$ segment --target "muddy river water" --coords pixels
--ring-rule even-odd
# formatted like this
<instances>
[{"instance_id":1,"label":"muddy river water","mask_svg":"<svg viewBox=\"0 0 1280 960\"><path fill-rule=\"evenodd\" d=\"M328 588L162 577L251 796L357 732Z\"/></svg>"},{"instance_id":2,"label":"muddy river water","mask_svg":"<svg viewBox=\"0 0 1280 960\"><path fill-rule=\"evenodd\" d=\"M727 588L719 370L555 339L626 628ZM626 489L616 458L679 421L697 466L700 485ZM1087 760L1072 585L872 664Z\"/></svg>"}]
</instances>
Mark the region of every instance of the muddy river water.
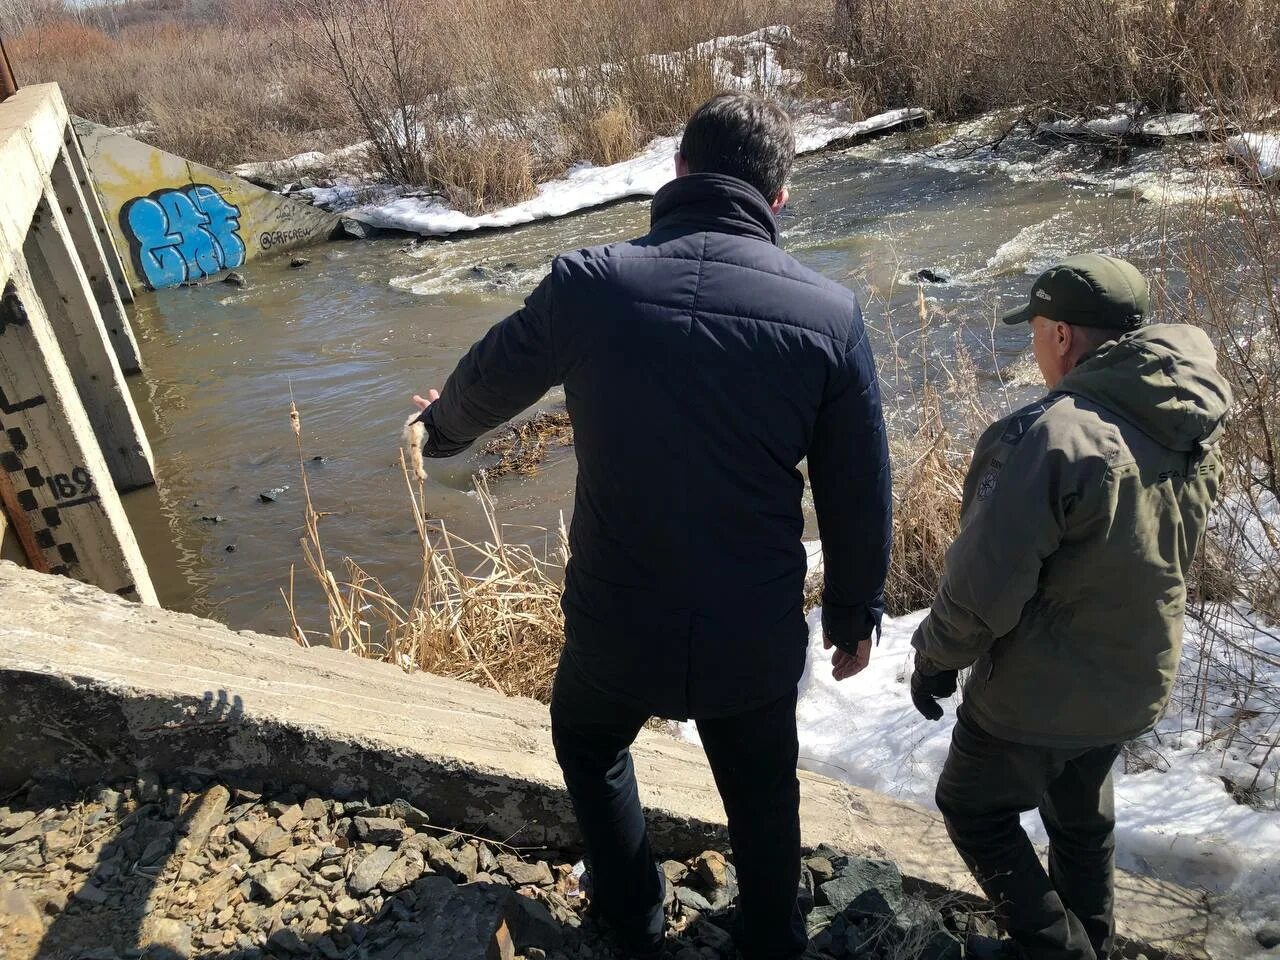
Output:
<instances>
[{"instance_id":1,"label":"muddy river water","mask_svg":"<svg viewBox=\"0 0 1280 960\"><path fill-rule=\"evenodd\" d=\"M298 455L288 416L291 395L301 412L311 488L333 558L350 554L402 595L416 582L417 538L398 461L398 436L413 392L442 385L457 359L487 328L517 306L558 252L644 233L650 204L643 200L510 231L412 243L406 237L333 243L308 250L309 265L291 270L288 256L249 263L244 289L218 283L139 296L134 316L146 370L132 385L156 455L159 486L128 497L127 505L165 605L211 616L235 627L286 632L287 619L280 593L299 554L303 514ZM804 159L793 176L792 201L782 214L783 246L808 266L860 292L881 358L891 407L924 375L924 346L939 363L955 353L958 336L974 355L985 386L1010 403L1030 396L1036 385L1025 329L993 328L993 314L1025 297L1031 275L1062 255L1092 249L1121 253L1148 267L1161 261L1169 227L1158 205L1066 178L1021 182L995 173L886 162L855 150ZM575 465L568 451L552 456L536 477L505 477L493 487L500 515L508 524L553 528L571 510ZM473 473L487 462L477 448L451 461L429 463L428 508L461 534L481 535L483 519L469 490ZM923 268L950 282L925 285L931 321L921 332L914 275ZM563 398L553 392L539 406L554 410ZM513 534L537 539L536 529Z\"/></svg>"}]
</instances>

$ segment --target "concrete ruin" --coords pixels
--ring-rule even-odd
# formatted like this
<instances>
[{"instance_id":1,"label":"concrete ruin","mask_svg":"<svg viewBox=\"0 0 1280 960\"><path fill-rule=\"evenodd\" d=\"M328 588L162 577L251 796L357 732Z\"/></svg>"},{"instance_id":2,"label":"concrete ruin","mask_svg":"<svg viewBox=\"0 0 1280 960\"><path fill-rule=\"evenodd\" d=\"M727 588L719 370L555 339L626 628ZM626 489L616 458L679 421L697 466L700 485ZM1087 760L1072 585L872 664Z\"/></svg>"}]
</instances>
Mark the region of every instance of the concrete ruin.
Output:
<instances>
[{"instance_id":1,"label":"concrete ruin","mask_svg":"<svg viewBox=\"0 0 1280 960\"><path fill-rule=\"evenodd\" d=\"M266 190L240 178L188 160L101 125L78 118L73 122L110 227L126 254L125 267L132 283L152 290L192 283L229 269L234 269L262 254L293 249L333 236L339 217Z\"/></svg>"},{"instance_id":2,"label":"concrete ruin","mask_svg":"<svg viewBox=\"0 0 1280 960\"><path fill-rule=\"evenodd\" d=\"M548 713L542 704L323 648L304 649L283 638L230 630L211 621L127 602L89 586L0 563L0 703L0 795L16 790L34 774L57 774L84 786L144 771L207 771L234 786L237 777L302 784L335 796L402 797L457 824L527 843L573 848L577 842L569 802L553 756ZM909 880L921 888L977 894L937 815L918 806L801 772L804 842L895 861ZM658 853L677 857L727 843L722 809L701 750L659 732L642 732L634 757ZM1203 959L1237 956L1217 923L1219 907L1202 893L1147 877L1121 873L1118 883L1118 925L1121 936L1155 956Z\"/></svg>"}]
</instances>

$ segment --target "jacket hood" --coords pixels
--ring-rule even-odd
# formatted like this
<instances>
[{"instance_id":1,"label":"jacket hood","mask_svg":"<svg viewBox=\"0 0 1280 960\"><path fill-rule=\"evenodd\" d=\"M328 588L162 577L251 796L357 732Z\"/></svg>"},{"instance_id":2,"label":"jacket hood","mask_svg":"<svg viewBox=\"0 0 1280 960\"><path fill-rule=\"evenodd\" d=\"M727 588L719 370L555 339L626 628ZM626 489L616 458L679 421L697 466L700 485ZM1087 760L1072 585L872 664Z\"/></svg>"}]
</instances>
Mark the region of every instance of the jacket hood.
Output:
<instances>
[{"instance_id":1,"label":"jacket hood","mask_svg":"<svg viewBox=\"0 0 1280 960\"><path fill-rule=\"evenodd\" d=\"M1216 353L1206 333L1187 324L1152 324L1131 332L1091 354L1062 380L1055 391L1088 399L1122 417L1168 449L1191 452L1208 448L1218 439L1233 399L1230 385L1217 369Z\"/></svg>"},{"instance_id":2,"label":"jacket hood","mask_svg":"<svg viewBox=\"0 0 1280 960\"><path fill-rule=\"evenodd\" d=\"M651 208L651 227L654 231L671 230L690 232L707 231L754 237L775 244L778 240L778 227L773 212L761 193L747 182L721 174L698 173L679 177L663 186L654 197Z\"/></svg>"}]
</instances>

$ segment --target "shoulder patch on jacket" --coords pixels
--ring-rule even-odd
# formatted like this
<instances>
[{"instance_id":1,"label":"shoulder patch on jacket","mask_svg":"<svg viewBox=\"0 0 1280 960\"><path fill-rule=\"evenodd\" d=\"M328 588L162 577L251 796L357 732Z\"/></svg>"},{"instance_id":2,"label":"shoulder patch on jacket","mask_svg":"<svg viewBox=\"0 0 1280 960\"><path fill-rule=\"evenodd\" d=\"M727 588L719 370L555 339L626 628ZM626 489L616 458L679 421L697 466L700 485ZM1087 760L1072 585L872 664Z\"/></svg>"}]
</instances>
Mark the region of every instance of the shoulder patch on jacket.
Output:
<instances>
[{"instance_id":1,"label":"shoulder patch on jacket","mask_svg":"<svg viewBox=\"0 0 1280 960\"><path fill-rule=\"evenodd\" d=\"M1018 410L1006 422L1005 429L1000 438L1001 442L1010 445L1017 445L1031 428L1051 407L1062 399L1066 394L1055 394Z\"/></svg>"},{"instance_id":2,"label":"shoulder patch on jacket","mask_svg":"<svg viewBox=\"0 0 1280 960\"><path fill-rule=\"evenodd\" d=\"M984 502L992 495L997 485L1003 466L1002 461L994 458L990 461L986 472L977 486L976 499L980 502Z\"/></svg>"}]
</instances>

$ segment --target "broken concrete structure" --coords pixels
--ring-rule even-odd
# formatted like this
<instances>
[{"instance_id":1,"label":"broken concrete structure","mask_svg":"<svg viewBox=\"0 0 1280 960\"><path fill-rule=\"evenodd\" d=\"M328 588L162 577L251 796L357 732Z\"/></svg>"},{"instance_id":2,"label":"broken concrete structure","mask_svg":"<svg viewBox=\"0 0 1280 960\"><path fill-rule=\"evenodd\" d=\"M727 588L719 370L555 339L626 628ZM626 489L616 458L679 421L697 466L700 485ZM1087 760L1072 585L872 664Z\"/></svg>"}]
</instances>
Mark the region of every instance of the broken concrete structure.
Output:
<instances>
[{"instance_id":1,"label":"broken concrete structure","mask_svg":"<svg viewBox=\"0 0 1280 960\"><path fill-rule=\"evenodd\" d=\"M131 282L154 290L196 282L224 270L234 269L261 254L288 250L330 237L338 227L337 216L266 190L240 178L185 159L90 121L75 119L75 127L108 222L126 255L126 266Z\"/></svg>"},{"instance_id":2,"label":"broken concrete structure","mask_svg":"<svg viewBox=\"0 0 1280 960\"><path fill-rule=\"evenodd\" d=\"M304 649L285 639L228 629L211 621L132 604L79 583L0 564L0 703L0 794L15 790L36 770L56 770L84 785L146 770L207 770L234 787L236 776L301 784L337 795L402 798L453 823L511 839L512 843L574 847L572 811L551 749L548 710L533 700L503 697L492 691L321 648ZM937 815L908 803L801 772L804 841L895 861L909 880L924 886L976 892ZM723 811L701 750L658 732L644 731L635 748L636 765L658 852L669 857L726 844ZM1119 879L1118 922L1122 937L1147 945L1150 957L1225 958L1239 955L1219 931L1217 906L1201 893L1150 878L1123 873Z\"/></svg>"}]
</instances>

